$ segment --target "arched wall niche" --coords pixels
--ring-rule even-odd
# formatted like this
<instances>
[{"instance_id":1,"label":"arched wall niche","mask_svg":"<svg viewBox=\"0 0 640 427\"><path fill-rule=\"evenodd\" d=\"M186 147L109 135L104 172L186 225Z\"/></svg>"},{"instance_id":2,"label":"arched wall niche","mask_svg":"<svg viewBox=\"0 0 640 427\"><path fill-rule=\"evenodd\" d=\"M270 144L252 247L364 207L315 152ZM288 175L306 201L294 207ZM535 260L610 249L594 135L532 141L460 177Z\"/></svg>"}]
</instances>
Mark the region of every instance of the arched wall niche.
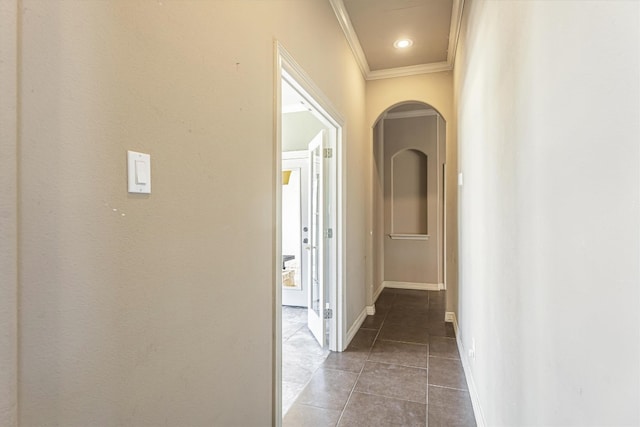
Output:
<instances>
[{"instance_id":1,"label":"arched wall niche","mask_svg":"<svg viewBox=\"0 0 640 427\"><path fill-rule=\"evenodd\" d=\"M428 156L424 151L413 148L405 148L391 155L391 193L390 197L391 209L390 229L392 235L428 235L429 230L428 223Z\"/></svg>"}]
</instances>

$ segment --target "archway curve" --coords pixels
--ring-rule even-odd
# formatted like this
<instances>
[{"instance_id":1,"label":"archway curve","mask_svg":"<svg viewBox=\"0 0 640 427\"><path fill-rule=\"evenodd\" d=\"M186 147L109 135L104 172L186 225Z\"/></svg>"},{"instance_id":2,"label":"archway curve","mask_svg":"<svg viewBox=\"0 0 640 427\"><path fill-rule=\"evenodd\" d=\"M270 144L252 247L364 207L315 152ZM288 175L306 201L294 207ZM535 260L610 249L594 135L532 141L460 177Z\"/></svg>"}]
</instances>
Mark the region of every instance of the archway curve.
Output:
<instances>
[{"instance_id":1,"label":"archway curve","mask_svg":"<svg viewBox=\"0 0 640 427\"><path fill-rule=\"evenodd\" d=\"M379 195L373 194L380 191L380 181L375 178L378 168L375 163L377 141L384 137L377 133L382 129L378 126L384 119L399 118L401 117L388 117L388 113L398 109L395 113L399 115L418 110L432 110L431 114L419 114L437 116L440 120L443 138L440 146L441 150L437 158L445 160L448 155L448 148L451 143L449 131L452 123L448 122L443 110L433 103L411 97L403 99L394 98L393 102L389 102L382 109L380 99L371 106L377 110L377 116L369 116L371 153L369 199L370 211L368 222L371 237L367 243L367 249L369 264L367 268L367 278L369 285L366 290L367 309L369 314L375 313L375 300L385 286L385 269L380 267L381 262L384 258L384 251L380 243L386 239L384 232L384 215L374 214L380 199ZM446 255L448 246L446 241L451 235L446 232L446 204L452 198L451 189L447 190L444 185L448 175L442 163L442 173L438 172L438 198L441 204L437 209L437 239L438 243L437 256L437 262L441 273L438 278L438 290L447 289L447 268ZM420 240L424 235L414 233L410 235L394 235L396 239L403 239ZM426 154L423 150L413 148L419 153ZM404 106L414 106L414 108L398 108ZM443 108L448 112L447 105L446 101ZM420 285L417 283L405 283L409 285ZM457 169L454 161L453 172ZM400 152L392 154L395 158ZM369 110L370 114L376 110ZM450 188L455 188L449 183Z\"/></svg>"},{"instance_id":2,"label":"archway curve","mask_svg":"<svg viewBox=\"0 0 640 427\"><path fill-rule=\"evenodd\" d=\"M406 105L410 105L414 104L423 106L427 109L434 110L447 124L447 119L440 110L431 104L424 101L418 100L405 100L403 101L399 101L389 106L379 113L371 125L372 129L383 119L388 112L398 107Z\"/></svg>"}]
</instances>

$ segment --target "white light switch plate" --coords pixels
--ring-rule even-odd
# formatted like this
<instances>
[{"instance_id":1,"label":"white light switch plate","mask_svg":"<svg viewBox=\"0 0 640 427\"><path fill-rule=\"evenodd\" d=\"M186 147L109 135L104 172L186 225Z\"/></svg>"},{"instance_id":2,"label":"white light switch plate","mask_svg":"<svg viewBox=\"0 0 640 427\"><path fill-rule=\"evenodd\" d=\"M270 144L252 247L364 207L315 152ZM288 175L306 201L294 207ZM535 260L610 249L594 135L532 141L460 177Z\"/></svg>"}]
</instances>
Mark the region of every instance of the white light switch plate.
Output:
<instances>
[{"instance_id":1,"label":"white light switch plate","mask_svg":"<svg viewBox=\"0 0 640 427\"><path fill-rule=\"evenodd\" d=\"M127 151L128 167L128 193L151 194L151 180L150 155L148 154L131 151Z\"/></svg>"}]
</instances>

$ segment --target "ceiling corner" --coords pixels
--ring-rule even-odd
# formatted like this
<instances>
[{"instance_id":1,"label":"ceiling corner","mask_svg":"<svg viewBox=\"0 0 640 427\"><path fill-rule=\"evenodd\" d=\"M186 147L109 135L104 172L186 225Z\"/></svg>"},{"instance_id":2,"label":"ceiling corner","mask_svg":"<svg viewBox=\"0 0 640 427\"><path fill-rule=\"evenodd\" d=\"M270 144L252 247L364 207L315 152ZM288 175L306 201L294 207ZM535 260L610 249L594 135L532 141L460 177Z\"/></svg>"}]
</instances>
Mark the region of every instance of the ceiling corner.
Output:
<instances>
[{"instance_id":1,"label":"ceiling corner","mask_svg":"<svg viewBox=\"0 0 640 427\"><path fill-rule=\"evenodd\" d=\"M345 6L342 0L329 0L334 12L350 46L356 60L360 68L365 80L370 72L370 69L365 55L357 35L354 29Z\"/></svg>"},{"instance_id":2,"label":"ceiling corner","mask_svg":"<svg viewBox=\"0 0 640 427\"><path fill-rule=\"evenodd\" d=\"M453 5L449 38L449 44L447 56L447 62L450 66L452 70L453 69L457 52L457 48L461 25L462 18L463 14L464 4L464 0L453 0Z\"/></svg>"}]
</instances>

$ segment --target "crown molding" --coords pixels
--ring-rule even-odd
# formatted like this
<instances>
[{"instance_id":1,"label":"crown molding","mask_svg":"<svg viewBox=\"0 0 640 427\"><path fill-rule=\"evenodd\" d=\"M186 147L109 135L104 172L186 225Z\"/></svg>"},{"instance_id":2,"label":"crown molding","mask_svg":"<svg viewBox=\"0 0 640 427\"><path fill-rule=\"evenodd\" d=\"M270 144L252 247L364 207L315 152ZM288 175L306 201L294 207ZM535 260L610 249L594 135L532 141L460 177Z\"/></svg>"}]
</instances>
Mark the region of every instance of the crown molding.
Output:
<instances>
[{"instance_id":1,"label":"crown molding","mask_svg":"<svg viewBox=\"0 0 640 427\"><path fill-rule=\"evenodd\" d=\"M457 48L464 6L464 0L453 0L452 14L451 19L447 57L447 62L450 66L453 69L457 52Z\"/></svg>"},{"instance_id":2,"label":"crown molding","mask_svg":"<svg viewBox=\"0 0 640 427\"><path fill-rule=\"evenodd\" d=\"M370 72L369 65L360 43L345 6L342 0L329 0L336 16L349 44L362 73L365 78Z\"/></svg>"},{"instance_id":3,"label":"crown molding","mask_svg":"<svg viewBox=\"0 0 640 427\"><path fill-rule=\"evenodd\" d=\"M374 80L399 77L438 72L447 71L452 69L448 62L441 62L394 68L371 71L365 76L366 80Z\"/></svg>"},{"instance_id":4,"label":"crown molding","mask_svg":"<svg viewBox=\"0 0 640 427\"><path fill-rule=\"evenodd\" d=\"M349 44L359 67L365 80L373 80L407 76L439 72L452 70L454 65L464 5L464 0L453 0L451 20L449 34L449 40L447 52L447 60L441 62L416 65L371 71L365 55L349 16L345 6L342 0L329 0L335 14Z\"/></svg>"}]
</instances>

